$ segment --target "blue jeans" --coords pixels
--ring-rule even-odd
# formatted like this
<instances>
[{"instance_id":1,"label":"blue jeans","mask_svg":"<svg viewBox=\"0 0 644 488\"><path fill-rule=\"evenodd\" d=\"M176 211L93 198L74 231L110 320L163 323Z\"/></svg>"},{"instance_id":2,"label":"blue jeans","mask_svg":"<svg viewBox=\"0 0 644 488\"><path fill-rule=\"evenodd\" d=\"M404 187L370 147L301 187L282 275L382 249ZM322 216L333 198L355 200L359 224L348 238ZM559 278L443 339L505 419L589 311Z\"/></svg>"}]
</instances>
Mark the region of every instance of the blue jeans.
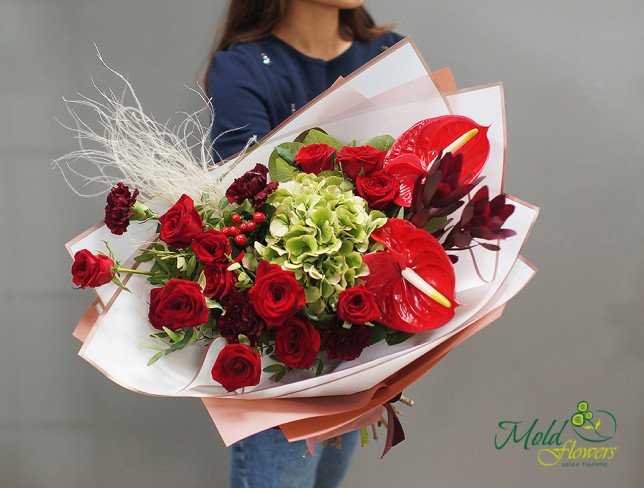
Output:
<instances>
[{"instance_id":1,"label":"blue jeans","mask_svg":"<svg viewBox=\"0 0 644 488\"><path fill-rule=\"evenodd\" d=\"M331 446L324 448L318 443L316 457L309 455L304 459L303 455L307 449L304 441L289 443L280 430L269 429L238 442L232 446L230 473L230 488L338 488L349 466L352 455L360 439L357 431L343 435L341 450Z\"/></svg>"}]
</instances>

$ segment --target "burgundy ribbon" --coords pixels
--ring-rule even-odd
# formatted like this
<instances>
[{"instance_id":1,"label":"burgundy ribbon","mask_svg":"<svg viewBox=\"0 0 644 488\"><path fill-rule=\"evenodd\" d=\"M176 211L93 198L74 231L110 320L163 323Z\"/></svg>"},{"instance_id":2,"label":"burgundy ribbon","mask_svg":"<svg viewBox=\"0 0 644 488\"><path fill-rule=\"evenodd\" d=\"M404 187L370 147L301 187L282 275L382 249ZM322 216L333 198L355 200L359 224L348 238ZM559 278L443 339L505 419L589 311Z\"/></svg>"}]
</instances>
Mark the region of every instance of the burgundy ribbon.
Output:
<instances>
[{"instance_id":1,"label":"burgundy ribbon","mask_svg":"<svg viewBox=\"0 0 644 488\"><path fill-rule=\"evenodd\" d=\"M405 440L405 434L401 423L391 404L386 402L383 406L384 406L387 411L387 434L384 449L380 460L388 453L390 449Z\"/></svg>"}]
</instances>

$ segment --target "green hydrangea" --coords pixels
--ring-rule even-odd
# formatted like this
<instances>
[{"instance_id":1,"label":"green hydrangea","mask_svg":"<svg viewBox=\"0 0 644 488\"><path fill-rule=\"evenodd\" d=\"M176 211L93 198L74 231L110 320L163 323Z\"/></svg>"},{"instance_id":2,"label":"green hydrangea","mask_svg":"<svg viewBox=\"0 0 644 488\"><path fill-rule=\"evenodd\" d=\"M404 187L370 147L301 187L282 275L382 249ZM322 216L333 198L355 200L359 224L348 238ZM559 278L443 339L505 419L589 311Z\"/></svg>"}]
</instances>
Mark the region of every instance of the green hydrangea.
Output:
<instances>
[{"instance_id":1,"label":"green hydrangea","mask_svg":"<svg viewBox=\"0 0 644 488\"><path fill-rule=\"evenodd\" d=\"M265 245L256 244L256 249L263 258L294 272L299 282L304 286L310 311L319 314L335 304L339 292L354 285L358 277L368 274L368 269L360 257L368 250L370 233L386 223L386 216L378 211L368 211L366 201L353 193L353 184L338 173L326 173L318 175L300 173L290 182L281 184L279 189L268 200L276 209L270 223Z\"/></svg>"}]
</instances>

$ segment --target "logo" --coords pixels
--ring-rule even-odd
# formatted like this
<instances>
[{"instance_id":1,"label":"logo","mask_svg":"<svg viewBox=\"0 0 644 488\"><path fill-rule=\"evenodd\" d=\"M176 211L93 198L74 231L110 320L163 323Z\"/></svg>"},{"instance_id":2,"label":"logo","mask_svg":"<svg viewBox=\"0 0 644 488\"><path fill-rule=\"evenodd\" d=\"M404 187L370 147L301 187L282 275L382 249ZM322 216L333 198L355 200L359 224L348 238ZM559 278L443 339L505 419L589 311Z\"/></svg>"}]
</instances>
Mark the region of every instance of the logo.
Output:
<instances>
[{"instance_id":1,"label":"logo","mask_svg":"<svg viewBox=\"0 0 644 488\"><path fill-rule=\"evenodd\" d=\"M494 445L497 450L501 450L512 444L519 445L526 451L536 451L536 457L539 464L545 467L559 466L564 467L607 467L610 460L614 459L618 447L612 441L616 433L617 425L616 418L610 411L599 409L591 410L588 401L582 401L577 404L576 410L570 417L563 419L554 419L549 422L536 418L532 422L505 420L498 422L499 431L494 436Z\"/></svg>"}]
</instances>

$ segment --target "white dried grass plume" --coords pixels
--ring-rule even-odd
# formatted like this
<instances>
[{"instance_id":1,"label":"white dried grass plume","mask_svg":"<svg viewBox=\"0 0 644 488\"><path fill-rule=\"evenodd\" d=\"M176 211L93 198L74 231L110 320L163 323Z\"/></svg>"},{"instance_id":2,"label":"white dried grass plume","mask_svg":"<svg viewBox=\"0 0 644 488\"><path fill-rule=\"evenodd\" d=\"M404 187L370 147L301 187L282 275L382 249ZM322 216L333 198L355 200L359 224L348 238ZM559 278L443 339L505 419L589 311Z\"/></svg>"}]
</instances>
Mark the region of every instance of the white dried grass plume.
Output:
<instances>
[{"instance_id":1,"label":"white dried grass plume","mask_svg":"<svg viewBox=\"0 0 644 488\"><path fill-rule=\"evenodd\" d=\"M187 194L196 201L200 200L202 193L207 193L212 201L217 201L224 196L225 189L220 188L208 173L216 166L211 154L210 132L214 114L209 100L202 90L189 89L198 94L204 104L204 108L191 114L184 113L185 119L177 126L173 128L158 122L144 113L142 106L130 83L126 78L106 64L97 48L97 56L104 66L124 82L125 86L122 95L116 96L112 90L103 91L92 81L99 94L98 101L79 94L79 100L64 100L73 121L73 127L60 124L74 132L81 148L53 161L54 166L60 169L67 183L79 196L92 197L107 193L120 180L132 188L136 188L149 199L157 199L171 206L183 194ZM82 109L90 109L98 119L98 128L94 129L82 119L78 112ZM206 111L210 112L210 125L201 124L199 118ZM100 191L92 193L84 191L98 183ZM81 181L80 185L72 184L72 179ZM126 104L131 98L131 105Z\"/></svg>"}]
</instances>

